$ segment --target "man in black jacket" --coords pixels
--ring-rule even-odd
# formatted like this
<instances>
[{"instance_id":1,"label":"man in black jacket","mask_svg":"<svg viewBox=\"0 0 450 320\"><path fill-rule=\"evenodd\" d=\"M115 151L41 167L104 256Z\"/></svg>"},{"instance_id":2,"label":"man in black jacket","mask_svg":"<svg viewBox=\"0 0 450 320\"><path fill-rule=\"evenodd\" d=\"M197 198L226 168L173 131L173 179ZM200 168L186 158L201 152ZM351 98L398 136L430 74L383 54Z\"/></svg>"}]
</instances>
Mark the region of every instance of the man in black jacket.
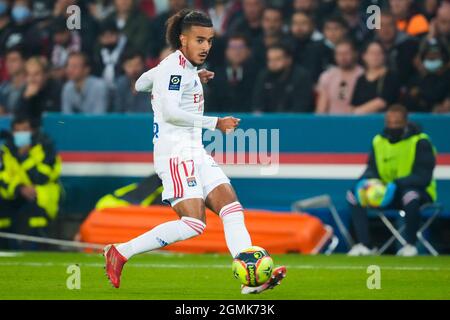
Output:
<instances>
[{"instance_id":1,"label":"man in black jacket","mask_svg":"<svg viewBox=\"0 0 450 320\"><path fill-rule=\"evenodd\" d=\"M232 35L227 42L227 47L225 51L226 62L223 66L213 67L211 70L216 73L214 80L209 83L207 93L208 111L221 112L251 112L252 101L251 92L254 85L254 79L256 78L257 70L251 55L250 45L248 39L243 35Z\"/></svg>"},{"instance_id":2,"label":"man in black jacket","mask_svg":"<svg viewBox=\"0 0 450 320\"><path fill-rule=\"evenodd\" d=\"M370 183L369 179L380 179L386 186L385 191L379 207L383 209L396 209L405 211L405 239L407 244L398 251L396 255L405 256L413 256L418 254L415 244L417 240L416 234L420 224L420 208L423 204L435 201L437 197L436 183L433 177L433 171L436 163L435 150L428 136L420 131L416 125L407 122L407 109L401 105L393 105L388 110L385 117L385 127L384 132L375 136L372 143L372 148L366 169L353 190L347 191L347 201L351 204L353 224L358 242L350 251L348 255L369 255L373 253L369 232L369 226L367 212L368 205L364 197L364 191Z\"/></svg>"},{"instance_id":3,"label":"man in black jacket","mask_svg":"<svg viewBox=\"0 0 450 320\"><path fill-rule=\"evenodd\" d=\"M294 65L291 51L288 46L281 44L277 44L268 48L267 55L267 69L260 72L255 84L253 95L253 110L256 112L312 112L314 107L313 96L313 82L308 72L299 66Z\"/></svg>"}]
</instances>

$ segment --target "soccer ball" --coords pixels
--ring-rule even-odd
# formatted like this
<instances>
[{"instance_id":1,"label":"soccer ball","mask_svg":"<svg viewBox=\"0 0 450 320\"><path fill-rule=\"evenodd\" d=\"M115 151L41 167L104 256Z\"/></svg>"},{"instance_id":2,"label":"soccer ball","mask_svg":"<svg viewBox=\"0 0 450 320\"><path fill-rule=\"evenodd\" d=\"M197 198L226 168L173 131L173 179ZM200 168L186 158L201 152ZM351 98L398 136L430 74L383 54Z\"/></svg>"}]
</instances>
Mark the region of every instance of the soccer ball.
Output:
<instances>
[{"instance_id":1,"label":"soccer ball","mask_svg":"<svg viewBox=\"0 0 450 320\"><path fill-rule=\"evenodd\" d=\"M261 285L270 279L274 265L273 260L265 249L257 246L253 246L246 249L239 253L234 259L232 265L233 274L236 279L240 280L241 284L252 287L255 287Z\"/></svg>"},{"instance_id":2,"label":"soccer ball","mask_svg":"<svg viewBox=\"0 0 450 320\"><path fill-rule=\"evenodd\" d=\"M380 207L386 192L386 187L381 180L377 179L370 179L367 184L365 190L367 202L368 205L375 208Z\"/></svg>"}]
</instances>

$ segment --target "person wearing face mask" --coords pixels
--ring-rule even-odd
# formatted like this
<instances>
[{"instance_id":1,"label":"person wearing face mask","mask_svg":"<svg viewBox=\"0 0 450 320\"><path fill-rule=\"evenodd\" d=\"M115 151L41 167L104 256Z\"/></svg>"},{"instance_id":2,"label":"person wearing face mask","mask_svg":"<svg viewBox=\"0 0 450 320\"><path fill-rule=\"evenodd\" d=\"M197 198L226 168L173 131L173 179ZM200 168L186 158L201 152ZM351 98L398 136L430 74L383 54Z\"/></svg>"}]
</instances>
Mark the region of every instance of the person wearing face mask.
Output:
<instances>
[{"instance_id":1,"label":"person wearing face mask","mask_svg":"<svg viewBox=\"0 0 450 320\"><path fill-rule=\"evenodd\" d=\"M446 46L434 38L428 40L426 44L419 49L419 61L417 64L418 74L409 80L406 93L403 97L402 103L412 112L434 112L438 110L447 98L450 86L450 54Z\"/></svg>"},{"instance_id":2,"label":"person wearing face mask","mask_svg":"<svg viewBox=\"0 0 450 320\"><path fill-rule=\"evenodd\" d=\"M347 199L351 208L353 225L358 243L347 253L353 256L374 254L373 244L370 239L368 214L359 190L364 189L369 179L379 179L387 186L381 205L381 209L396 209L405 211L405 229L404 236L407 243L396 254L400 256L414 256L418 254L416 246L417 238L416 234L420 226L420 208L423 204L436 201L437 197L436 183L432 175L436 164L436 151L428 135L421 132L417 125L408 122L407 108L399 104L390 106L385 116L385 128L383 132L375 136L372 142L372 149L369 155L367 166L363 174L358 181L354 189L347 191Z\"/></svg>"},{"instance_id":3,"label":"person wearing face mask","mask_svg":"<svg viewBox=\"0 0 450 320\"><path fill-rule=\"evenodd\" d=\"M6 39L6 47L9 48L19 45L23 46L27 55L36 55L41 54L42 46L42 35L33 18L31 8L31 1L27 0L15 0L12 5L11 10L11 15L13 23L13 27Z\"/></svg>"},{"instance_id":4,"label":"person wearing face mask","mask_svg":"<svg viewBox=\"0 0 450 320\"><path fill-rule=\"evenodd\" d=\"M50 224L56 217L58 213L61 188L59 184L59 179L61 168L61 160L56 152L53 144L47 136L36 128L30 119L22 115L17 115L12 122L12 132L2 134L5 139L4 143L0 148L0 231L2 226L6 230L21 234L40 236L46 236ZM12 249L36 249L27 242L21 243L17 242Z\"/></svg>"}]
</instances>

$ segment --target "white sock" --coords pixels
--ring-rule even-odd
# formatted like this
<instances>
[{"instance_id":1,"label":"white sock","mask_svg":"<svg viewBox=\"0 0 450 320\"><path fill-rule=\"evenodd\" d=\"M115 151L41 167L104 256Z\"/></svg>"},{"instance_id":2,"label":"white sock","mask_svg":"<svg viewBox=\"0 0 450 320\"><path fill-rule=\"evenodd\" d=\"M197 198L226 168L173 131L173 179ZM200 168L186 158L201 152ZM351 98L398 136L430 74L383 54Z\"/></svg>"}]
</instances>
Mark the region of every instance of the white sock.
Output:
<instances>
[{"instance_id":1,"label":"white sock","mask_svg":"<svg viewBox=\"0 0 450 320\"><path fill-rule=\"evenodd\" d=\"M240 203L236 201L223 207L220 211L220 216L222 220L224 226L224 230L226 242L229 250L232 256L235 257L238 253L252 245L250 236L247 230L245 225L244 218L243 209Z\"/></svg>"},{"instance_id":2,"label":"white sock","mask_svg":"<svg viewBox=\"0 0 450 320\"><path fill-rule=\"evenodd\" d=\"M198 235L202 234L206 226L201 220L189 217L183 217L179 220L167 222L159 225L147 232L125 243L123 243L117 246L117 250L127 259L135 255L160 248L175 242L188 239Z\"/></svg>"}]
</instances>

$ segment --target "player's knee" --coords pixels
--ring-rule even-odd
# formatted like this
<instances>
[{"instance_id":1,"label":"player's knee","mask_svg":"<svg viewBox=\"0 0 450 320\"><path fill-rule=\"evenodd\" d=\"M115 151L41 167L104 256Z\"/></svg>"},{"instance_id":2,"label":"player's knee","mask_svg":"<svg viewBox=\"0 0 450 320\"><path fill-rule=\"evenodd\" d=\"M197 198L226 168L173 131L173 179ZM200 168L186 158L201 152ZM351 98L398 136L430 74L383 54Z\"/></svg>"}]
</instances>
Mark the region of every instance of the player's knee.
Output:
<instances>
[{"instance_id":1,"label":"player's knee","mask_svg":"<svg viewBox=\"0 0 450 320\"><path fill-rule=\"evenodd\" d=\"M414 202L419 202L421 198L420 193L416 190L410 189L412 190L405 190L402 194L402 203L404 207L409 205Z\"/></svg>"},{"instance_id":2,"label":"player's knee","mask_svg":"<svg viewBox=\"0 0 450 320\"><path fill-rule=\"evenodd\" d=\"M222 207L219 214L220 218L224 219L225 217L238 216L243 216L243 209L241 204L237 201L230 203Z\"/></svg>"},{"instance_id":3,"label":"player's knee","mask_svg":"<svg viewBox=\"0 0 450 320\"><path fill-rule=\"evenodd\" d=\"M185 223L195 234L193 234L193 236L200 235L203 233L206 227L206 226L205 222L199 219L185 216L181 218L181 221Z\"/></svg>"}]
</instances>

